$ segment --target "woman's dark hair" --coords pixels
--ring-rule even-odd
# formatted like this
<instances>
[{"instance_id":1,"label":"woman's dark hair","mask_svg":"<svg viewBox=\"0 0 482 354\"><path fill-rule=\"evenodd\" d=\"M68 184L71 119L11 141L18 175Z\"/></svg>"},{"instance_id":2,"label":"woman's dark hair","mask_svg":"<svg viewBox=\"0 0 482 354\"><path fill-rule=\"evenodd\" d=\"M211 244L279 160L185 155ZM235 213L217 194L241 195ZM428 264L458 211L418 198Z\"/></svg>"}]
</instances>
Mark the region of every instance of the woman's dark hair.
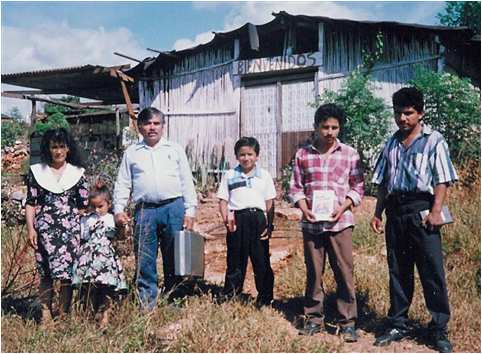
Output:
<instances>
[{"instance_id":1,"label":"woman's dark hair","mask_svg":"<svg viewBox=\"0 0 482 354\"><path fill-rule=\"evenodd\" d=\"M153 107L149 107L145 108L138 114L137 121L138 124L141 125L145 123L154 117L159 117L161 121L162 125L165 121L164 118L164 114L159 110Z\"/></svg>"},{"instance_id":2,"label":"woman's dark hair","mask_svg":"<svg viewBox=\"0 0 482 354\"><path fill-rule=\"evenodd\" d=\"M100 196L104 197L107 202L112 203L112 196L108 187L103 181L98 180L91 189L89 195L89 200L96 197Z\"/></svg>"},{"instance_id":3,"label":"woman's dark hair","mask_svg":"<svg viewBox=\"0 0 482 354\"><path fill-rule=\"evenodd\" d=\"M241 137L235 144L234 149L235 155L238 156L239 151L242 147L247 146L253 148L257 156L259 155L260 147L259 142L253 137Z\"/></svg>"},{"instance_id":4,"label":"woman's dark hair","mask_svg":"<svg viewBox=\"0 0 482 354\"><path fill-rule=\"evenodd\" d=\"M319 127L320 124L329 118L333 118L337 120L341 129L345 123L346 117L345 113L342 108L335 104L330 103L326 104L320 106L316 111L314 117L314 121L315 127Z\"/></svg>"},{"instance_id":5,"label":"woman's dark hair","mask_svg":"<svg viewBox=\"0 0 482 354\"><path fill-rule=\"evenodd\" d=\"M68 147L69 151L67 154L66 161L71 164L78 167L85 167L80 157L79 151L77 145L74 140L70 133L64 128L58 128L56 129L51 129L46 131L42 137L41 145L40 149L42 162L47 164L51 164L52 158L50 151L50 142L54 143L63 144Z\"/></svg>"},{"instance_id":6,"label":"woman's dark hair","mask_svg":"<svg viewBox=\"0 0 482 354\"><path fill-rule=\"evenodd\" d=\"M413 107L418 113L422 113L424 109L424 100L423 93L414 87L406 87L399 90L393 94L392 99L393 107L397 107L401 108L406 107Z\"/></svg>"}]
</instances>

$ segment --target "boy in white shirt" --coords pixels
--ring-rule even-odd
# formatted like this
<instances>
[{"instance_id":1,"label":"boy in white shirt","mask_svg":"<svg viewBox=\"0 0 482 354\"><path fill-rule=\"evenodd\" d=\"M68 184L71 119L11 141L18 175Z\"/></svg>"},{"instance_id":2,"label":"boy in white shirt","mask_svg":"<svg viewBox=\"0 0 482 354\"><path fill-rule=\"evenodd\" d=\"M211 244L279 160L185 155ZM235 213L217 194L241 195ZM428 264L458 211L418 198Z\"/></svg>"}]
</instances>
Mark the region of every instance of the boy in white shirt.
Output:
<instances>
[{"instance_id":1,"label":"boy in white shirt","mask_svg":"<svg viewBox=\"0 0 482 354\"><path fill-rule=\"evenodd\" d=\"M243 288L248 258L249 257L252 263L258 295L256 301L258 306L269 305L273 299L273 292L274 276L270 265L269 252L269 239L273 230L274 204L273 200L276 196L276 192L272 178L268 171L256 166L260 148L258 141L252 137L242 137L236 143L234 149L239 165L224 174L217 195L220 200L219 207L224 222L228 230L227 235L227 267L223 295L230 296L240 294Z\"/></svg>"}]
</instances>

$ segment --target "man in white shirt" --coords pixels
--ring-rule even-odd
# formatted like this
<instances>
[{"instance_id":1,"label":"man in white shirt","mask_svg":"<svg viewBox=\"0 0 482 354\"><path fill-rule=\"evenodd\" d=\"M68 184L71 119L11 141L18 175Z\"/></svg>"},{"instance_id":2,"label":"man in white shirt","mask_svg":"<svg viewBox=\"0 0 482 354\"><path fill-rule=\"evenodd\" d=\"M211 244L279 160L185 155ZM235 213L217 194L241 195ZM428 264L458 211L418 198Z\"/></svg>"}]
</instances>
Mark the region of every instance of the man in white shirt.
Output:
<instances>
[{"instance_id":1,"label":"man in white shirt","mask_svg":"<svg viewBox=\"0 0 482 354\"><path fill-rule=\"evenodd\" d=\"M142 308L146 310L151 310L155 307L158 290L156 262L159 242L161 249L163 262L164 280L164 290L169 291L179 282L179 278L174 275L174 233L183 229L192 229L195 219L197 200L190 167L184 149L179 145L169 141L162 137L165 120L163 114L155 108L151 107L142 110L137 119L139 130L144 140L129 147L124 153L114 190L114 206L115 220L118 225L126 225L129 221L128 215L124 211L130 196L135 204L134 225L134 249L137 261L136 284Z\"/></svg>"}]
</instances>

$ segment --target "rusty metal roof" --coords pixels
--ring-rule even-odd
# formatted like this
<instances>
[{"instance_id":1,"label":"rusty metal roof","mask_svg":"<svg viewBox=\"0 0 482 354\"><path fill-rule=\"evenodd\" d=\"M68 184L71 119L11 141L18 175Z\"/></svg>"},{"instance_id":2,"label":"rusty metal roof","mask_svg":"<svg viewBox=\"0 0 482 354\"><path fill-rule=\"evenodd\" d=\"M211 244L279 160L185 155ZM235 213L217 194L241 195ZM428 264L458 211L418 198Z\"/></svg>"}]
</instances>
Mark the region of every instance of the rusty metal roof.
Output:
<instances>
[{"instance_id":1,"label":"rusty metal roof","mask_svg":"<svg viewBox=\"0 0 482 354\"><path fill-rule=\"evenodd\" d=\"M88 98L103 101L104 104L120 104L125 103L119 83L119 79L111 75L111 70L118 70L123 71L130 68L130 64L110 67L89 64L81 66L64 68L59 68L7 74L1 74L2 83L42 90L38 94L62 94ZM134 103L138 103L138 93L137 88L133 85L128 85L130 98Z\"/></svg>"},{"instance_id":2,"label":"rusty metal roof","mask_svg":"<svg viewBox=\"0 0 482 354\"><path fill-rule=\"evenodd\" d=\"M343 26L344 28L353 26L354 27L372 29L384 29L413 30L437 34L442 37L442 41L447 40L468 40L472 35L472 31L467 27L454 27L413 24L390 21L361 21L345 19L338 19L320 16L292 15L284 11L277 13L272 13L274 19L264 24L254 26L259 34L268 34L279 30L285 28L287 23L303 23L311 27L321 22L329 24ZM236 38L241 38L246 37L249 33L249 28L253 24L247 23L242 26L231 31L223 32L214 32L214 37L210 42L198 45L194 47L176 51L175 50L162 52L156 57L152 57L146 58L140 63L126 72L129 75L137 77L151 66L155 67L158 65L169 64L177 61L181 58L192 54L200 52L208 48L216 47Z\"/></svg>"}]
</instances>

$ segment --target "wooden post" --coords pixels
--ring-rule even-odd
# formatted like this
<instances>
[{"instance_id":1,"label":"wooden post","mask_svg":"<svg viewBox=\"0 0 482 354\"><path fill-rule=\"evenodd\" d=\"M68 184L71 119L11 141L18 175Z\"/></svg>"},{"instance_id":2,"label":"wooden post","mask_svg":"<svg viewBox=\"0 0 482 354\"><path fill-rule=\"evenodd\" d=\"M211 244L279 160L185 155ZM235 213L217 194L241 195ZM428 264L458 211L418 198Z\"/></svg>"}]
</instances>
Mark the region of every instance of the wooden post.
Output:
<instances>
[{"instance_id":1,"label":"wooden post","mask_svg":"<svg viewBox=\"0 0 482 354\"><path fill-rule=\"evenodd\" d=\"M435 40L438 46L438 51L439 57L437 60L437 72L439 73L443 72L445 65L445 48L441 43L440 39L438 35L436 35Z\"/></svg>"},{"instance_id":2,"label":"wooden post","mask_svg":"<svg viewBox=\"0 0 482 354\"><path fill-rule=\"evenodd\" d=\"M277 178L280 174L282 159L282 85L281 81L278 81L277 84L276 96L277 100L277 106L275 120L276 118L276 150L277 148L276 157L276 175L272 177Z\"/></svg>"},{"instance_id":3,"label":"wooden post","mask_svg":"<svg viewBox=\"0 0 482 354\"><path fill-rule=\"evenodd\" d=\"M33 99L31 100L32 108L30 120L30 125L32 128L35 124L36 116L36 100Z\"/></svg>"}]
</instances>

